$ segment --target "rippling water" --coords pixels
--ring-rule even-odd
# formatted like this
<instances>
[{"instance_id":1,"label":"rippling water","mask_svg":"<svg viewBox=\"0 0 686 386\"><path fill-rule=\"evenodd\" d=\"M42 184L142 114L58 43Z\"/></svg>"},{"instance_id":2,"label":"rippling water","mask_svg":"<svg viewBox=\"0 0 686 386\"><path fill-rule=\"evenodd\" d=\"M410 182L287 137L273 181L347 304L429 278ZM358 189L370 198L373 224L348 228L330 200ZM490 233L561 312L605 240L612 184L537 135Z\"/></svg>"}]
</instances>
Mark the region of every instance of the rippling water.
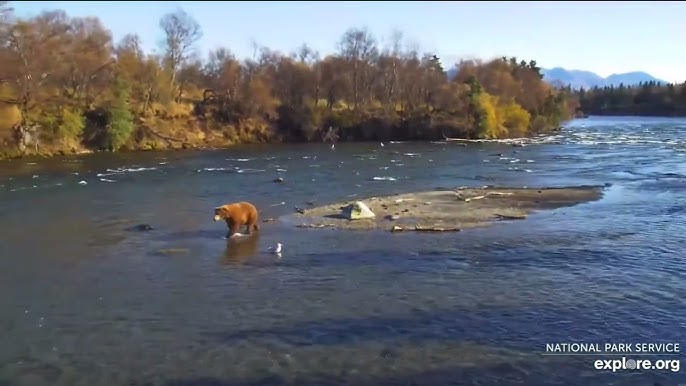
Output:
<instances>
[{"instance_id":1,"label":"rippling water","mask_svg":"<svg viewBox=\"0 0 686 386\"><path fill-rule=\"evenodd\" d=\"M334 150L323 144L237 147L226 151L119 154L57 159L21 160L0 163L0 306L0 385L492 385L642 385L686 383L684 372L597 371L592 366L597 357L542 356L546 342L686 342L686 120L649 118L592 118L574 121L558 136L531 140L522 148L503 143L457 144L424 143L338 144ZM259 237L228 246L225 225L212 222L212 207L229 201L250 200L259 205L263 218L292 213L294 205L442 187L494 185L558 186L612 184L601 201L537 214L525 221L447 235L344 232L321 229L295 229L283 220L263 224ZM277 260L265 251L277 242L284 243L283 257ZM154 230L140 233L129 228L146 222ZM271 182L279 175L285 183Z\"/></svg>"}]
</instances>

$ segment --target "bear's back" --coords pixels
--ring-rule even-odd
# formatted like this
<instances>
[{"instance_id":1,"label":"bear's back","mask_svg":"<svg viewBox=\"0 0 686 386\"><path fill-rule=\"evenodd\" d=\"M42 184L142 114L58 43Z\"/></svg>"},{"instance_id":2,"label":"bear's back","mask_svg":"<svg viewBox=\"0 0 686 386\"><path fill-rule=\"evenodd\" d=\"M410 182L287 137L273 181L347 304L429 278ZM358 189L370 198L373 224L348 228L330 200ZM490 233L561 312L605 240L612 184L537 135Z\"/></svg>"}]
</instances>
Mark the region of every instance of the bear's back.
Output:
<instances>
[{"instance_id":1,"label":"bear's back","mask_svg":"<svg viewBox=\"0 0 686 386\"><path fill-rule=\"evenodd\" d=\"M258 212L255 206L249 202L243 201L227 205L227 209L228 211L234 219L239 220L245 224L251 220L255 221L258 216Z\"/></svg>"}]
</instances>

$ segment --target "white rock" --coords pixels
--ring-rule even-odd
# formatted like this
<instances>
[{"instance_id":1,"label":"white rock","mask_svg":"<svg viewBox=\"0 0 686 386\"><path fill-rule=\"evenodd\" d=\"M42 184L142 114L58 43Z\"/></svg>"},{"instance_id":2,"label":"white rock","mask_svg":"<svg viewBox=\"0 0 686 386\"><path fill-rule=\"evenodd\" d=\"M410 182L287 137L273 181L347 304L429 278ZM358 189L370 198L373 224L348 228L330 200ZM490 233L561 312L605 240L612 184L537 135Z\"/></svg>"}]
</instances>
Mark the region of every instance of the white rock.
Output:
<instances>
[{"instance_id":1,"label":"white rock","mask_svg":"<svg viewBox=\"0 0 686 386\"><path fill-rule=\"evenodd\" d=\"M375 215L368 206L361 201L355 202L342 209L341 215L350 220L363 219L375 218Z\"/></svg>"}]
</instances>

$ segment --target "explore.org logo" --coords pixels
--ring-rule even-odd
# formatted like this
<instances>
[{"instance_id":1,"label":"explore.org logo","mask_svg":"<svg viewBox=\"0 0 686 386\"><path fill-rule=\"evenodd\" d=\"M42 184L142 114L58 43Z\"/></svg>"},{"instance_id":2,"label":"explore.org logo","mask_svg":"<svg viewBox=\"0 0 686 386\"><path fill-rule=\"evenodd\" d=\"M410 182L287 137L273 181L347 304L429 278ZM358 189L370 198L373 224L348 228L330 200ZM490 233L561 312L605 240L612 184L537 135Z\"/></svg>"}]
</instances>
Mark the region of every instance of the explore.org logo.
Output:
<instances>
[{"instance_id":1,"label":"explore.org logo","mask_svg":"<svg viewBox=\"0 0 686 386\"><path fill-rule=\"evenodd\" d=\"M610 370L614 372L621 370L668 370L672 372L680 372L680 359L659 359L655 360L643 359L627 359L625 356L620 359L614 359L604 360L598 359L594 361L594 368L598 370Z\"/></svg>"},{"instance_id":2,"label":"explore.org logo","mask_svg":"<svg viewBox=\"0 0 686 386\"><path fill-rule=\"evenodd\" d=\"M593 369L615 372L625 370L664 370L676 373L680 371L680 347L679 343L551 343L546 345L544 355L571 356L585 356L596 357L592 363Z\"/></svg>"}]
</instances>

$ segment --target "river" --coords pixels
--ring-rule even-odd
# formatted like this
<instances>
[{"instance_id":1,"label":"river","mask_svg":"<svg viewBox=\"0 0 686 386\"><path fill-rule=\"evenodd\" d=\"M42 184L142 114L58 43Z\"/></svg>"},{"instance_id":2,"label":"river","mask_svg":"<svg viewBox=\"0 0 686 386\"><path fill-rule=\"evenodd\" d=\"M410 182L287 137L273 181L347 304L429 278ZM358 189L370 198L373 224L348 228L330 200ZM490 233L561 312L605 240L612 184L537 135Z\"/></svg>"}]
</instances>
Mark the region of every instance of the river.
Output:
<instances>
[{"instance_id":1,"label":"river","mask_svg":"<svg viewBox=\"0 0 686 386\"><path fill-rule=\"evenodd\" d=\"M154 385L179 386L276 385L652 385L675 386L686 381L684 371L595 370L594 361L616 357L545 355L546 344L572 342L625 343L686 341L686 119L595 117L571 121L559 135L530 141L522 148L506 144L402 143L324 144L240 146L227 150L129 153L0 162L0 385ZM250 200L260 208L263 219L293 213L296 206L442 187L483 186L558 186L611 184L602 200L533 215L527 220L449 234L400 234L296 228L282 218L264 224L256 238L230 247L224 239L226 224L212 222L213 207L230 201ZM279 241L284 245L280 260L265 251ZM631 359L684 359L678 356L635 356ZM150 232L130 229L137 224L151 224Z\"/></svg>"}]
</instances>

